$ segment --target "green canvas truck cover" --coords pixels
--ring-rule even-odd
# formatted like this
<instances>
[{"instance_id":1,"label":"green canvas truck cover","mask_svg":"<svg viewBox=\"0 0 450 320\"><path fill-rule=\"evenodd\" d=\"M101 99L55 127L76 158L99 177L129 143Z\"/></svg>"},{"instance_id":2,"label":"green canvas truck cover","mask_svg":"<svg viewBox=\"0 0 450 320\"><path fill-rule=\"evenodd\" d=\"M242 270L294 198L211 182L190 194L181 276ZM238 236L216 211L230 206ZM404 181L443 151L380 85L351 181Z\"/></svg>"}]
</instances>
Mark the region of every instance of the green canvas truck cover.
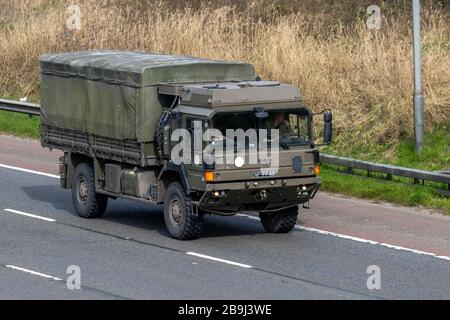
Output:
<instances>
[{"instance_id":1,"label":"green canvas truck cover","mask_svg":"<svg viewBox=\"0 0 450 320\"><path fill-rule=\"evenodd\" d=\"M255 79L255 70L251 64L236 62L212 60L198 58L130 51L83 51L42 55L40 59L41 105L41 118L43 123L62 128L75 130L110 138L143 142L150 142L154 140L154 131L160 116L164 101L158 96L157 85L163 83L182 83L228 81L242 81Z\"/></svg>"}]
</instances>

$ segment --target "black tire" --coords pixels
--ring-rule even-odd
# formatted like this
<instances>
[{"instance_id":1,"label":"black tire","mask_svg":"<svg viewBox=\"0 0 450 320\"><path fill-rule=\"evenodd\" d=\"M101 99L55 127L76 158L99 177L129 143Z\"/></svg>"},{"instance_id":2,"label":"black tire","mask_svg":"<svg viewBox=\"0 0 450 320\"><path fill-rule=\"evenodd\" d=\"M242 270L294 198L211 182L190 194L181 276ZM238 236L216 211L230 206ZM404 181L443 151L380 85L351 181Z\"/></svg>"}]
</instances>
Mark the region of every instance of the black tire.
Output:
<instances>
[{"instance_id":1,"label":"black tire","mask_svg":"<svg viewBox=\"0 0 450 320\"><path fill-rule=\"evenodd\" d=\"M203 227L203 218L200 214L197 218L192 212L191 199L184 191L184 190L180 184L176 182L172 182L169 186L166 192L164 202L164 218L166 227L169 233L173 238L181 240L190 240L199 238Z\"/></svg>"},{"instance_id":2,"label":"black tire","mask_svg":"<svg viewBox=\"0 0 450 320\"><path fill-rule=\"evenodd\" d=\"M287 233L291 231L295 227L297 219L298 211L298 206L294 206L286 209L281 210L277 212L273 212L267 213L261 211L259 215L263 226L267 232L272 233Z\"/></svg>"},{"instance_id":3,"label":"black tire","mask_svg":"<svg viewBox=\"0 0 450 320\"><path fill-rule=\"evenodd\" d=\"M76 213L81 217L86 218L98 218L102 216L106 210L108 198L106 195L99 194L95 192L95 185L93 168L90 164L82 163L76 167L72 181L71 189L72 193L72 198Z\"/></svg>"}]
</instances>

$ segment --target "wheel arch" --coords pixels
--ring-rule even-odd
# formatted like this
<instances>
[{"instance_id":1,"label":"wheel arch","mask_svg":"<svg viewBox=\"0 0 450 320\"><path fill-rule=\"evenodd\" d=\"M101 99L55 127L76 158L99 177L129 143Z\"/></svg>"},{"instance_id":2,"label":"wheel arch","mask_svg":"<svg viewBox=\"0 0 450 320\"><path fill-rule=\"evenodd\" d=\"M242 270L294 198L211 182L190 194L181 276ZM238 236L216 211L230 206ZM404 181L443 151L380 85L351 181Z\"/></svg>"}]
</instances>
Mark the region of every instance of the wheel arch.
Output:
<instances>
[{"instance_id":1,"label":"wheel arch","mask_svg":"<svg viewBox=\"0 0 450 320\"><path fill-rule=\"evenodd\" d=\"M91 157L84 155L67 151L64 155L64 161L67 167L67 176L65 188L70 189L72 184L73 179L75 170L78 165L82 163L87 163L93 165L93 160Z\"/></svg>"},{"instance_id":2,"label":"wheel arch","mask_svg":"<svg viewBox=\"0 0 450 320\"><path fill-rule=\"evenodd\" d=\"M160 174L158 178L158 202L163 202L165 194L169 185L173 182L179 182L183 189L186 194L190 194L191 191L189 185L184 166L182 165L166 164Z\"/></svg>"}]
</instances>

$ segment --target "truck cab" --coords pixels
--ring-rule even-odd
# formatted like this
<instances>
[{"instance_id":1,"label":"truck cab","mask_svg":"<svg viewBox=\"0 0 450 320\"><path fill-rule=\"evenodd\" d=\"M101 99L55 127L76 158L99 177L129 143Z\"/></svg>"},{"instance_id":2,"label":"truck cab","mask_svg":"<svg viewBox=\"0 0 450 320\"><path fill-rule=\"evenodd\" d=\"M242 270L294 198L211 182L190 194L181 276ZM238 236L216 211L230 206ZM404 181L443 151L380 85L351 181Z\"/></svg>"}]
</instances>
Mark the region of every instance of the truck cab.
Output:
<instances>
[{"instance_id":1,"label":"truck cab","mask_svg":"<svg viewBox=\"0 0 450 320\"><path fill-rule=\"evenodd\" d=\"M313 112L303 104L299 91L295 86L271 81L256 81L164 85L160 86L158 93L175 97L176 105L166 111L169 116L160 124L162 134L159 141L160 148L159 153L166 167L182 167L183 189L190 190L191 202L196 208L196 215L212 214L231 215L244 211L257 211L266 230L270 232L286 232L291 230L295 224L299 205L307 202L313 198L320 186L319 167L319 152L313 141ZM187 139L190 143L186 145L189 155L184 161L174 161L173 149ZM278 138L273 140L270 133L274 130L278 131ZM173 133L181 129L182 134L173 137ZM204 153L207 148L214 149L208 154ZM173 214L169 204L168 215ZM201 139L201 143L194 143L196 139ZM260 131L266 131L262 136Z\"/></svg>"}]
</instances>

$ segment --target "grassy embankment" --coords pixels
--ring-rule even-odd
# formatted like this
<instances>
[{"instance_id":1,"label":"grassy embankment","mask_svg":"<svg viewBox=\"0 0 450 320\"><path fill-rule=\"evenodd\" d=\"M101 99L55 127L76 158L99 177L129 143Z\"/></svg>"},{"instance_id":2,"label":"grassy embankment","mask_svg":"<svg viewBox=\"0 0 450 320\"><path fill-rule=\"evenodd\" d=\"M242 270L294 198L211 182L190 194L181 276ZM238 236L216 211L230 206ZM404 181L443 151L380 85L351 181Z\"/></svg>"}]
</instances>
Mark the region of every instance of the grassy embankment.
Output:
<instances>
[{"instance_id":1,"label":"grassy embankment","mask_svg":"<svg viewBox=\"0 0 450 320\"><path fill-rule=\"evenodd\" d=\"M327 152L357 158L428 169L450 169L449 153L450 137L450 51L449 6L445 1L430 1L423 4L422 15L423 76L426 103L425 114L427 137L425 153L419 158L415 157L412 147L413 128L411 99L412 91L410 1L374 1L358 0L345 2L313 1L280 1L258 0L247 2L228 0L210 1L200 5L198 1L166 1L156 4L141 0L125 3L117 0L101 1L88 0L78 1L82 15L82 29L74 33L65 28L66 8L72 1L37 0L0 1L0 96L27 97L32 100L39 95L37 59L41 53L90 49L120 49L139 50L253 62L262 77L296 84L301 88L307 105L318 111L326 107L332 107L334 111L335 144ZM322 172L325 183L322 189L383 201L436 208L450 214L450 200L437 197L432 187L413 186L406 180L391 182L370 178L350 176L325 166ZM0 113L0 131L30 137L37 137L38 119L20 115ZM381 30L369 30L366 25L366 8L374 2L380 5L383 15Z\"/></svg>"}]
</instances>

